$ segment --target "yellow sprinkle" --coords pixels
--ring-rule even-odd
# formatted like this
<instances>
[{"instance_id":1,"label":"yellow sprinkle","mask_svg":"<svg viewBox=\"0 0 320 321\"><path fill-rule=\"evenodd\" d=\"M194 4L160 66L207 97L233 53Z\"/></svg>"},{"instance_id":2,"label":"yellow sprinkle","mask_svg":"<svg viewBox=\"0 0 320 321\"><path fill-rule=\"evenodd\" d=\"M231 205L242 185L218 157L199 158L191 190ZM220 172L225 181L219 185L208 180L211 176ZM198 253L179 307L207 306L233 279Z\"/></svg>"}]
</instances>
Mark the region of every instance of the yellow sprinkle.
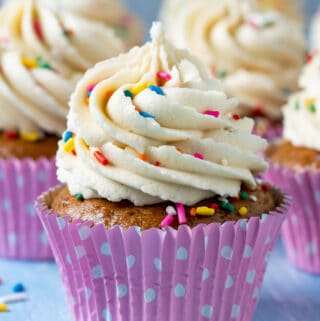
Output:
<instances>
[{"instance_id":1,"label":"yellow sprinkle","mask_svg":"<svg viewBox=\"0 0 320 321\"><path fill-rule=\"evenodd\" d=\"M142 91L149 87L149 86L153 84L152 82L144 82L146 83L142 83L138 84L130 89L130 91L134 96L138 94Z\"/></svg>"},{"instance_id":2,"label":"yellow sprinkle","mask_svg":"<svg viewBox=\"0 0 320 321\"><path fill-rule=\"evenodd\" d=\"M8 310L8 306L5 304L0 304L0 312L7 312Z\"/></svg>"},{"instance_id":3,"label":"yellow sprinkle","mask_svg":"<svg viewBox=\"0 0 320 321\"><path fill-rule=\"evenodd\" d=\"M211 216L215 214L215 209L206 207L204 206L200 207L197 207L196 210L196 214L198 215Z\"/></svg>"},{"instance_id":4,"label":"yellow sprinkle","mask_svg":"<svg viewBox=\"0 0 320 321\"><path fill-rule=\"evenodd\" d=\"M29 142L33 142L37 141L40 137L38 133L28 133L22 132L21 131L20 136L23 140L25 140Z\"/></svg>"},{"instance_id":5,"label":"yellow sprinkle","mask_svg":"<svg viewBox=\"0 0 320 321\"><path fill-rule=\"evenodd\" d=\"M71 153L75 148L75 138L73 137L69 139L64 146L64 151L68 153Z\"/></svg>"},{"instance_id":6,"label":"yellow sprinkle","mask_svg":"<svg viewBox=\"0 0 320 321\"><path fill-rule=\"evenodd\" d=\"M307 108L311 105L315 103L316 99L317 98L310 98L305 100L305 104L306 108Z\"/></svg>"},{"instance_id":7,"label":"yellow sprinkle","mask_svg":"<svg viewBox=\"0 0 320 321\"><path fill-rule=\"evenodd\" d=\"M22 63L28 68L36 68L40 65L38 63L35 59L31 59L29 58L23 57L22 59Z\"/></svg>"},{"instance_id":8,"label":"yellow sprinkle","mask_svg":"<svg viewBox=\"0 0 320 321\"><path fill-rule=\"evenodd\" d=\"M241 216L245 216L248 212L248 211L247 207L241 207L238 211Z\"/></svg>"}]
</instances>

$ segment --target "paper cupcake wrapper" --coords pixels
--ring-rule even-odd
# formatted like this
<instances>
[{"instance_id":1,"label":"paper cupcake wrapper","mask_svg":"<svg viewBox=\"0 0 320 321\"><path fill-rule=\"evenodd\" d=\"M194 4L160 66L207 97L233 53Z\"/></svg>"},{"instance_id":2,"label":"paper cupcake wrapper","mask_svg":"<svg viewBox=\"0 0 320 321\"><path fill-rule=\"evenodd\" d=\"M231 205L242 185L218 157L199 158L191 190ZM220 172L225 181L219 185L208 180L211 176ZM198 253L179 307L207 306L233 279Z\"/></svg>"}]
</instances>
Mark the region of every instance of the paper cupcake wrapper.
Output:
<instances>
[{"instance_id":1,"label":"paper cupcake wrapper","mask_svg":"<svg viewBox=\"0 0 320 321\"><path fill-rule=\"evenodd\" d=\"M51 259L53 258L48 241L47 236L37 215L34 206L35 199L42 193L49 188L57 184L55 160L50 160L42 158L36 161L29 159L17 160L19 159L0 160L0 257L15 259L30 259L34 260L43 259Z\"/></svg>"},{"instance_id":2,"label":"paper cupcake wrapper","mask_svg":"<svg viewBox=\"0 0 320 321\"><path fill-rule=\"evenodd\" d=\"M283 125L281 124L272 125L264 122L258 119L256 119L256 125L253 133L271 142L282 137L283 135Z\"/></svg>"},{"instance_id":3,"label":"paper cupcake wrapper","mask_svg":"<svg viewBox=\"0 0 320 321\"><path fill-rule=\"evenodd\" d=\"M70 306L76 321L204 321L209 320L222 321L235 320L250 321L255 309L269 254L273 246L288 207L287 198L281 207L275 212L235 223L200 225L192 229L181 225L177 231L169 227L163 230L155 228L141 232L136 226L124 231L119 226L106 231L103 224L94 225L90 222L84 222L80 220L71 221L70 217L60 217L48 208L57 190L52 190L38 198L36 205L37 210L47 232L65 285Z\"/></svg>"},{"instance_id":4,"label":"paper cupcake wrapper","mask_svg":"<svg viewBox=\"0 0 320 321\"><path fill-rule=\"evenodd\" d=\"M287 193L292 196L292 205L282 229L282 234L287 254L290 260L299 268L311 273L320 274L320 171L316 172L305 171L300 173L292 170L287 169L277 164L270 164L269 171L264 174L264 179L267 180L283 189Z\"/></svg>"}]
</instances>

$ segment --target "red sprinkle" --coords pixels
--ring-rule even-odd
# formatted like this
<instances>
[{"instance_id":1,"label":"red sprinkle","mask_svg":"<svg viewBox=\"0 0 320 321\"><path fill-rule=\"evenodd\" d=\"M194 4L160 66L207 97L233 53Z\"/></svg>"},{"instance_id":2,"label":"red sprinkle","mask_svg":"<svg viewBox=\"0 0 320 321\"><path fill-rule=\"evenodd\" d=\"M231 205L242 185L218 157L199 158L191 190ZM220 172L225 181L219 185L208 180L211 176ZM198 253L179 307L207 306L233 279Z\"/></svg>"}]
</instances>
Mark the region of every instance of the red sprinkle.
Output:
<instances>
[{"instance_id":1,"label":"red sprinkle","mask_svg":"<svg viewBox=\"0 0 320 321\"><path fill-rule=\"evenodd\" d=\"M157 71L157 76L158 78L163 80L168 81L172 79L172 76L168 73L164 71L159 71L158 73Z\"/></svg>"},{"instance_id":2,"label":"red sprinkle","mask_svg":"<svg viewBox=\"0 0 320 321\"><path fill-rule=\"evenodd\" d=\"M162 164L158 161L157 161L153 164L158 167Z\"/></svg>"},{"instance_id":3,"label":"red sprinkle","mask_svg":"<svg viewBox=\"0 0 320 321\"><path fill-rule=\"evenodd\" d=\"M198 153L194 153L193 157L194 155L194 157L199 159L204 160L204 156L202 154Z\"/></svg>"},{"instance_id":4,"label":"red sprinkle","mask_svg":"<svg viewBox=\"0 0 320 321\"><path fill-rule=\"evenodd\" d=\"M212 116L216 118L218 118L220 114L220 112L215 110L207 110L203 113L206 115Z\"/></svg>"},{"instance_id":5,"label":"red sprinkle","mask_svg":"<svg viewBox=\"0 0 320 321\"><path fill-rule=\"evenodd\" d=\"M217 210L219 207L219 205L215 203L212 203L210 206L211 208Z\"/></svg>"},{"instance_id":6,"label":"red sprinkle","mask_svg":"<svg viewBox=\"0 0 320 321\"><path fill-rule=\"evenodd\" d=\"M233 117L234 120L240 120L241 119L240 115L236 114L234 114Z\"/></svg>"},{"instance_id":7,"label":"red sprinkle","mask_svg":"<svg viewBox=\"0 0 320 321\"><path fill-rule=\"evenodd\" d=\"M263 191L268 192L270 190L270 186L266 184L263 184L262 187Z\"/></svg>"},{"instance_id":8,"label":"red sprinkle","mask_svg":"<svg viewBox=\"0 0 320 321\"><path fill-rule=\"evenodd\" d=\"M18 135L15 131L6 131L8 132L4 132L4 134L3 134L5 138L10 139L17 139Z\"/></svg>"},{"instance_id":9,"label":"red sprinkle","mask_svg":"<svg viewBox=\"0 0 320 321\"><path fill-rule=\"evenodd\" d=\"M93 154L97 161L103 165L108 165L109 161L108 160L103 154L103 153L99 151L95 151L94 154Z\"/></svg>"},{"instance_id":10,"label":"red sprinkle","mask_svg":"<svg viewBox=\"0 0 320 321\"><path fill-rule=\"evenodd\" d=\"M33 27L35 32L37 36L40 40L43 40L43 35L40 22L38 21L40 20L35 20L33 23Z\"/></svg>"},{"instance_id":11,"label":"red sprinkle","mask_svg":"<svg viewBox=\"0 0 320 321\"><path fill-rule=\"evenodd\" d=\"M77 156L76 150L74 149L70 152L74 155L72 156Z\"/></svg>"},{"instance_id":12,"label":"red sprinkle","mask_svg":"<svg viewBox=\"0 0 320 321\"><path fill-rule=\"evenodd\" d=\"M264 116L263 107L258 105L259 106L257 106L253 109L252 116L255 117L262 117Z\"/></svg>"}]
</instances>

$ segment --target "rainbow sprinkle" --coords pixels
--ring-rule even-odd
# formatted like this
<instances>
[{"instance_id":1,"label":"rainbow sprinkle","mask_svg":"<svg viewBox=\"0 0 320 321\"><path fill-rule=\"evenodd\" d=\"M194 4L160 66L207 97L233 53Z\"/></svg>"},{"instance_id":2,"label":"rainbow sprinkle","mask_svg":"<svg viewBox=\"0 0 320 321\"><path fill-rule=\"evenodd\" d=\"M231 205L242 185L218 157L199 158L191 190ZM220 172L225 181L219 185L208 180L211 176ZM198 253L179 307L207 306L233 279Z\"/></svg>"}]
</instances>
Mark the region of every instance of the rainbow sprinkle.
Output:
<instances>
[{"instance_id":1,"label":"rainbow sprinkle","mask_svg":"<svg viewBox=\"0 0 320 321\"><path fill-rule=\"evenodd\" d=\"M30 142L34 142L40 139L40 135L37 133L29 133L21 132L20 135L21 138L26 141Z\"/></svg>"},{"instance_id":2,"label":"rainbow sprinkle","mask_svg":"<svg viewBox=\"0 0 320 321\"><path fill-rule=\"evenodd\" d=\"M144 111L141 111L140 109L139 113L142 117L146 118L150 118L155 119L155 116L152 115Z\"/></svg>"},{"instance_id":3,"label":"rainbow sprinkle","mask_svg":"<svg viewBox=\"0 0 320 321\"><path fill-rule=\"evenodd\" d=\"M176 207L178 218L179 224L185 224L187 221L187 219L184 206L182 203L178 203L177 202Z\"/></svg>"},{"instance_id":4,"label":"rainbow sprinkle","mask_svg":"<svg viewBox=\"0 0 320 321\"><path fill-rule=\"evenodd\" d=\"M204 206L200 206L202 207L197 207L196 210L196 214L202 216L213 216L215 213L215 209Z\"/></svg>"},{"instance_id":5,"label":"rainbow sprinkle","mask_svg":"<svg viewBox=\"0 0 320 321\"><path fill-rule=\"evenodd\" d=\"M164 71L158 71L156 75L158 79L165 81L168 81L172 79L172 76L168 73Z\"/></svg>"},{"instance_id":6,"label":"rainbow sprinkle","mask_svg":"<svg viewBox=\"0 0 320 321\"><path fill-rule=\"evenodd\" d=\"M75 150L75 137L71 137L65 144L64 147L64 151L67 153L72 153L73 150Z\"/></svg>"},{"instance_id":7,"label":"rainbow sprinkle","mask_svg":"<svg viewBox=\"0 0 320 321\"><path fill-rule=\"evenodd\" d=\"M63 142L66 142L64 143L69 142L67 141L73 137L73 132L70 131L66 131L63 136Z\"/></svg>"},{"instance_id":8,"label":"rainbow sprinkle","mask_svg":"<svg viewBox=\"0 0 320 321\"><path fill-rule=\"evenodd\" d=\"M248 212L248 211L247 207L243 207L245 206L241 207L238 211L241 216L246 216Z\"/></svg>"},{"instance_id":9,"label":"rainbow sprinkle","mask_svg":"<svg viewBox=\"0 0 320 321\"><path fill-rule=\"evenodd\" d=\"M158 94L159 95L165 96L163 95L165 95L163 90L159 87L155 85L150 85L148 88L152 91Z\"/></svg>"},{"instance_id":10,"label":"rainbow sprinkle","mask_svg":"<svg viewBox=\"0 0 320 321\"><path fill-rule=\"evenodd\" d=\"M204 111L204 114L207 115L212 116L216 118L218 118L220 116L220 112L215 110L208 110Z\"/></svg>"},{"instance_id":11,"label":"rainbow sprinkle","mask_svg":"<svg viewBox=\"0 0 320 321\"><path fill-rule=\"evenodd\" d=\"M93 154L97 161L104 166L108 165L109 163L108 159L107 159L101 151L98 150L93 153Z\"/></svg>"},{"instance_id":12,"label":"rainbow sprinkle","mask_svg":"<svg viewBox=\"0 0 320 321\"><path fill-rule=\"evenodd\" d=\"M201 154L197 152L196 153L195 152L193 156L198 159L203 160L204 160L204 156Z\"/></svg>"}]
</instances>

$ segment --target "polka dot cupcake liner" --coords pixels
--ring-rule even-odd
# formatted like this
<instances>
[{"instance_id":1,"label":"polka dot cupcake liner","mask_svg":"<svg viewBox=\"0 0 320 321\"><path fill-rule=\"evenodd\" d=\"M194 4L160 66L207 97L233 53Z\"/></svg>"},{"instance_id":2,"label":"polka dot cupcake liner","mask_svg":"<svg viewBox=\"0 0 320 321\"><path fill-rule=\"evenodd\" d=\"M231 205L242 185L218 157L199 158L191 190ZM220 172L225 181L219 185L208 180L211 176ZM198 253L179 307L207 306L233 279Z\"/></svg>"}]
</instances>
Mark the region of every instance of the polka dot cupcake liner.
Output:
<instances>
[{"instance_id":1,"label":"polka dot cupcake liner","mask_svg":"<svg viewBox=\"0 0 320 321\"><path fill-rule=\"evenodd\" d=\"M282 229L282 234L287 254L291 262L299 268L307 272L315 274L320 274L320 171L316 172L305 171L299 172L287 169L277 164L270 164L269 171L264 174L264 178L283 189L287 193L292 196L292 205Z\"/></svg>"},{"instance_id":2,"label":"polka dot cupcake liner","mask_svg":"<svg viewBox=\"0 0 320 321\"><path fill-rule=\"evenodd\" d=\"M204 321L208 320L223 321L234 320L249 321L253 316L269 255L277 237L288 206L287 198L281 207L275 212L235 223L200 225L192 229L181 225L177 231L169 227L163 230L152 229L141 232L136 226L124 231L119 226L106 231L103 224L94 225L90 222L78 220L71 221L70 217L61 217L50 210L50 205L59 188L44 193L37 201L36 206L40 217L48 233L55 257L61 273L74 319L78 321L168 321L182 320L187 321Z\"/></svg>"},{"instance_id":3,"label":"polka dot cupcake liner","mask_svg":"<svg viewBox=\"0 0 320 321\"><path fill-rule=\"evenodd\" d=\"M50 160L42 158L36 161L29 159L20 160L16 159L0 160L0 257L15 259L24 259L41 260L53 258L48 241L47 236L37 215L34 206L35 199L44 191L57 184L55 160Z\"/></svg>"}]
</instances>

